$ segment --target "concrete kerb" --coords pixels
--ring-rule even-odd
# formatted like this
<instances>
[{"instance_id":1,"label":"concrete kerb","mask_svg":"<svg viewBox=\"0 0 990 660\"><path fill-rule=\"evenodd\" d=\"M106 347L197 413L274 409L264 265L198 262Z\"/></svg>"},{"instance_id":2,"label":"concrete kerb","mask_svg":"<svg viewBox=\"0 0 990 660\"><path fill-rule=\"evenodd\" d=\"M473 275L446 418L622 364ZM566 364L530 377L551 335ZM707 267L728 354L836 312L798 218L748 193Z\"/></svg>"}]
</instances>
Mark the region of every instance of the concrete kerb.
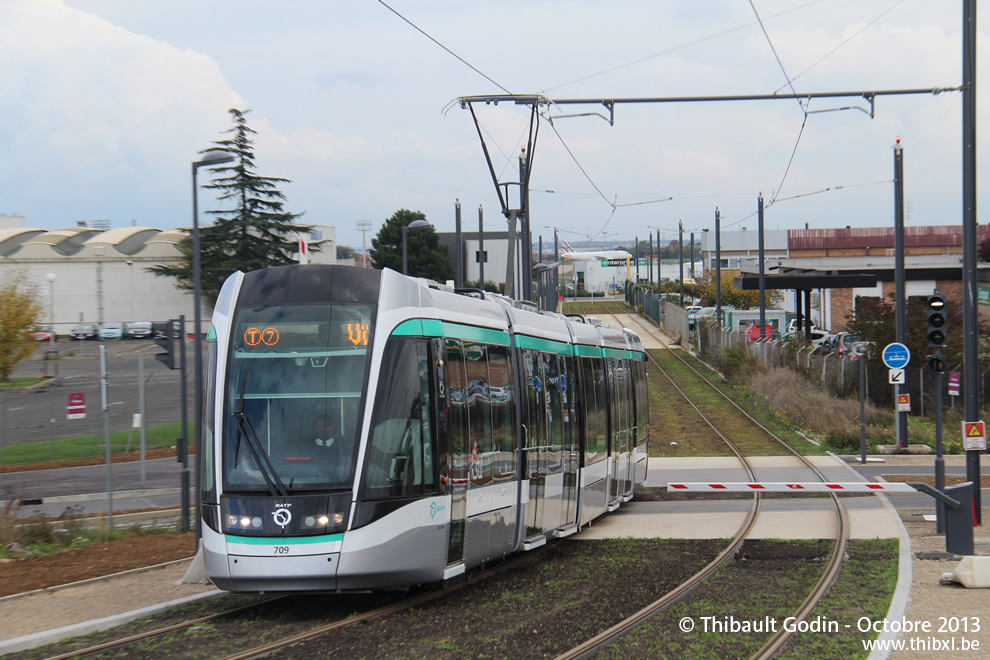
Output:
<instances>
[{"instance_id":1,"label":"concrete kerb","mask_svg":"<svg viewBox=\"0 0 990 660\"><path fill-rule=\"evenodd\" d=\"M115 615L58 628L0 642L0 655L31 649L57 642L65 639L102 631L172 608L191 603L214 598L228 594L224 590L199 594Z\"/></svg>"},{"instance_id":2,"label":"concrete kerb","mask_svg":"<svg viewBox=\"0 0 990 660\"><path fill-rule=\"evenodd\" d=\"M908 604L910 600L910 592L913 580L911 545L910 536L894 506L886 495L878 492L876 494L889 514L895 519L899 537L898 570L898 580L887 613L887 620L904 620ZM869 660L884 660L890 656L889 644L883 642L896 640L902 633L886 630L879 635L877 639L878 643L869 656ZM856 481L862 480L862 476L858 473L844 460L836 454L829 452L832 457L854 476Z\"/></svg>"}]
</instances>

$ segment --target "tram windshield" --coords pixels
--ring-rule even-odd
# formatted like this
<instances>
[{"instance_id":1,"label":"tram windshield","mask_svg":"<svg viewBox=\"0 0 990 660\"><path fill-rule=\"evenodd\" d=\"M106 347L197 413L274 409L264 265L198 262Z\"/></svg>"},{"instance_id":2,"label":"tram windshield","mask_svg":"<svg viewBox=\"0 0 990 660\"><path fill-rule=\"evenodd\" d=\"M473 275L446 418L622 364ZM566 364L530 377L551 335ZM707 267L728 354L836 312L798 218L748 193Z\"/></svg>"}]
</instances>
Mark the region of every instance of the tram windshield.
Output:
<instances>
[{"instance_id":1,"label":"tram windshield","mask_svg":"<svg viewBox=\"0 0 990 660\"><path fill-rule=\"evenodd\" d=\"M273 495L302 490L349 488L353 478L361 400L364 393L373 308L366 305L340 304L288 304L241 308L233 321L224 416L224 485L227 490L269 491Z\"/></svg>"}]
</instances>

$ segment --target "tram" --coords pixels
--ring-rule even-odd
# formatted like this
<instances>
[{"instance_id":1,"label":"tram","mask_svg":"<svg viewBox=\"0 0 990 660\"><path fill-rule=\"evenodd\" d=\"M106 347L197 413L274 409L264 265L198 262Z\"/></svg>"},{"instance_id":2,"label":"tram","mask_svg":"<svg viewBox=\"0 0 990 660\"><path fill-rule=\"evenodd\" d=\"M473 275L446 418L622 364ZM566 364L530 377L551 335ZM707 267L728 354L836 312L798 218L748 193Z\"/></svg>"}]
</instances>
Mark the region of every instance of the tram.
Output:
<instances>
[{"instance_id":1,"label":"tram","mask_svg":"<svg viewBox=\"0 0 990 660\"><path fill-rule=\"evenodd\" d=\"M334 265L298 265L231 274L220 292L208 334L208 362L201 473L202 553L209 578L220 588L234 592L338 591L399 588L454 579L475 567L573 533L630 499L646 479L648 416L644 346L636 333L537 310L497 295L458 290L394 272Z\"/></svg>"}]
</instances>

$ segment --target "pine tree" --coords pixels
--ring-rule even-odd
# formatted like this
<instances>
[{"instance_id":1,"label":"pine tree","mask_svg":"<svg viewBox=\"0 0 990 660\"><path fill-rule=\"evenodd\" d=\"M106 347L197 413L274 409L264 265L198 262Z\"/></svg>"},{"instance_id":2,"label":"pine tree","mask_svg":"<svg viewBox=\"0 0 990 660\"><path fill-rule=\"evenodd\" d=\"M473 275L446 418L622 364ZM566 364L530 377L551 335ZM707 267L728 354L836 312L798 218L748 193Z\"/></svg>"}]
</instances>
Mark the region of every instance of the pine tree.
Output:
<instances>
[{"instance_id":1,"label":"pine tree","mask_svg":"<svg viewBox=\"0 0 990 660\"><path fill-rule=\"evenodd\" d=\"M233 203L232 209L206 211L215 218L213 223L200 228L201 291L205 301L214 304L223 283L230 274L238 270L246 272L263 268L296 263L297 243L295 234L308 232L313 227L293 223L301 215L284 211L285 196L279 189L279 184L292 182L286 178L260 176L256 171L252 135L257 133L248 126L245 117L249 110L229 109L235 126L224 132L233 135L228 139L213 141L214 147L208 150L226 152L235 158L230 163L210 168L215 177L212 183L202 187L218 191L218 201ZM186 290L193 290L192 265L192 239L187 237L178 247L185 257L178 265L159 265L148 269L156 275L176 278L178 288ZM313 251L318 251L320 246L312 246Z\"/></svg>"},{"instance_id":2,"label":"pine tree","mask_svg":"<svg viewBox=\"0 0 990 660\"><path fill-rule=\"evenodd\" d=\"M431 228L411 230L407 232L407 252L408 272L410 276L427 278L441 283L454 278L454 273L448 247L440 243L436 232ZM377 269L389 268L402 273L402 228L417 220L426 220L425 216L421 211L413 212L407 209L400 209L387 220L372 241L371 257Z\"/></svg>"}]
</instances>

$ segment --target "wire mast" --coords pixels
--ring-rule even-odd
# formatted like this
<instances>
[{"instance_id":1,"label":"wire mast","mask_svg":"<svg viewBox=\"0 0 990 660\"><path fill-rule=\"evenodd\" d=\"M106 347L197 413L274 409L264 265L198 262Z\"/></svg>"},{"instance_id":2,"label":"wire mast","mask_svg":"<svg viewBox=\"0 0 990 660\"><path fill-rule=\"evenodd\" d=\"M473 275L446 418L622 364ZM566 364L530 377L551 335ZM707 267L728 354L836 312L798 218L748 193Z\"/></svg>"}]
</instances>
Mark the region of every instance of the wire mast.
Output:
<instances>
[{"instance_id":1,"label":"wire mast","mask_svg":"<svg viewBox=\"0 0 990 660\"><path fill-rule=\"evenodd\" d=\"M516 104L529 105L531 110L527 144L520 159L520 180L500 182L494 168L493 162L471 101L461 99L460 107L469 109L477 131L489 170L499 200L502 213L506 217L508 226L508 253L504 295L518 299L533 300L532 289L532 245L530 229L528 202L528 193L533 160L539 127L539 104L542 97L536 96L511 98L528 99L528 103L517 99ZM520 259L521 281L519 287L515 286L515 270L514 259L516 248L515 243L517 219L520 220L522 247ZM519 207L509 208L509 186L519 186Z\"/></svg>"}]
</instances>

